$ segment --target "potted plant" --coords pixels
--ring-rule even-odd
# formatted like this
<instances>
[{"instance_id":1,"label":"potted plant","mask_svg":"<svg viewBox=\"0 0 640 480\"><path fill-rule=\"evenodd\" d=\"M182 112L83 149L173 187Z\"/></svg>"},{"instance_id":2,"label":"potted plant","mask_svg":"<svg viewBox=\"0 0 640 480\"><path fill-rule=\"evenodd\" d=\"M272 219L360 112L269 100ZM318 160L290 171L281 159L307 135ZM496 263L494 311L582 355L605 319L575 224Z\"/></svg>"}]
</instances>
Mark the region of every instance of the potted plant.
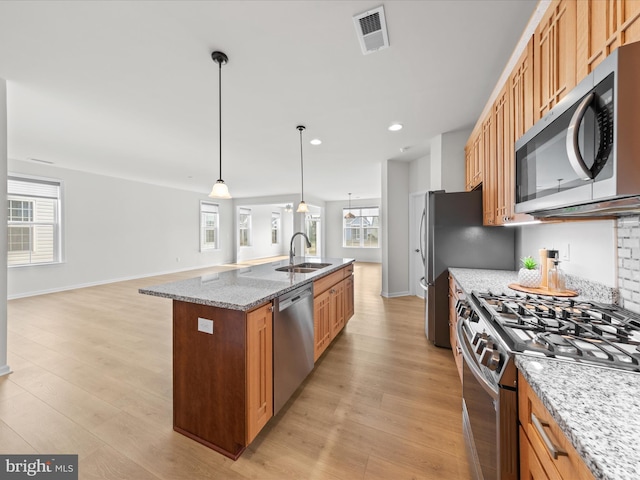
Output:
<instances>
[{"instance_id":1,"label":"potted plant","mask_svg":"<svg viewBox=\"0 0 640 480\"><path fill-rule=\"evenodd\" d=\"M530 255L521 259L522 266L518 273L518 282L521 286L525 287L536 288L540 286L541 282L541 272L537 268L537 263Z\"/></svg>"}]
</instances>

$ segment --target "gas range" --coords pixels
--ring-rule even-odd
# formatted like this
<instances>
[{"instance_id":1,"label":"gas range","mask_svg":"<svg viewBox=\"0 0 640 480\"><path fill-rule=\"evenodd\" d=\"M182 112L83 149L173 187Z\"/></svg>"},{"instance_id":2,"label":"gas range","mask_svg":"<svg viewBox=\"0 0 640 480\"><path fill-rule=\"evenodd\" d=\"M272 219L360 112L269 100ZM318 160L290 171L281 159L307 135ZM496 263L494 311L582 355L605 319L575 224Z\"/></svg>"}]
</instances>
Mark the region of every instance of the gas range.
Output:
<instances>
[{"instance_id":1,"label":"gas range","mask_svg":"<svg viewBox=\"0 0 640 480\"><path fill-rule=\"evenodd\" d=\"M506 344L507 354L512 352L543 356L640 372L640 316L616 306L567 298L547 297L531 295L508 295L488 293L472 292L473 302L482 312L502 341Z\"/></svg>"}]
</instances>

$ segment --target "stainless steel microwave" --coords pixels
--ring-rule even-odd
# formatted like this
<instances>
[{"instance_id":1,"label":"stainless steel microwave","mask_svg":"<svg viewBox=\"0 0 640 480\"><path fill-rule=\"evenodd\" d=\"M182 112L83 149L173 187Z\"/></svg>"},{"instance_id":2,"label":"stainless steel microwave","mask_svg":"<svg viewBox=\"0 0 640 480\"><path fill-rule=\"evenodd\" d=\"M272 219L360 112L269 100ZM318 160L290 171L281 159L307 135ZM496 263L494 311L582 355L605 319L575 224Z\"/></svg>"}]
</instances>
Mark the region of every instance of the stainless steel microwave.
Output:
<instances>
[{"instance_id":1,"label":"stainless steel microwave","mask_svg":"<svg viewBox=\"0 0 640 480\"><path fill-rule=\"evenodd\" d=\"M537 217L560 216L583 216L634 213L640 212L640 42L621 47L613 52L551 110L517 141L515 146L516 194L516 213L530 213Z\"/></svg>"}]
</instances>

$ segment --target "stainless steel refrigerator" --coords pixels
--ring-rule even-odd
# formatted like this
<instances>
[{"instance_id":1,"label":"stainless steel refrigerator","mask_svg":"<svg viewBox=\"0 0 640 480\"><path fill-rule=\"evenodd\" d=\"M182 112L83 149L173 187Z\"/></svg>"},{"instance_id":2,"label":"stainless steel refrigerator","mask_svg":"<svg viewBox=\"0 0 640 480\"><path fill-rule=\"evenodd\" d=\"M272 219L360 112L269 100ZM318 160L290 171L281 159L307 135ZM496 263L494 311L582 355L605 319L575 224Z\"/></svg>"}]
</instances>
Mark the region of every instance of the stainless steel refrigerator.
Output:
<instances>
[{"instance_id":1,"label":"stainless steel refrigerator","mask_svg":"<svg viewBox=\"0 0 640 480\"><path fill-rule=\"evenodd\" d=\"M428 339L438 346L450 348L449 334L448 267L484 269L514 270L516 265L515 252L515 228L497 226L487 227L483 226L482 191L446 193L442 191L431 191L426 194L423 216L423 226L425 261L425 331Z\"/></svg>"}]
</instances>

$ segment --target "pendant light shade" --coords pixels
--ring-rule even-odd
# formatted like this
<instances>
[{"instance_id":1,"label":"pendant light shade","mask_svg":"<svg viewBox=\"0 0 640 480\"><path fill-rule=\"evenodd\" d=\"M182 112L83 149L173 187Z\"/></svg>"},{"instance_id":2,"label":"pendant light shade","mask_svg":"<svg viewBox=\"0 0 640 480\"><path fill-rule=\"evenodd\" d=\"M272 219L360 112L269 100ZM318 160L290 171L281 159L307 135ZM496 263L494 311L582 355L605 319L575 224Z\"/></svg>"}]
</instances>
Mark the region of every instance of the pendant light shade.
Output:
<instances>
[{"instance_id":1,"label":"pendant light shade","mask_svg":"<svg viewBox=\"0 0 640 480\"><path fill-rule=\"evenodd\" d=\"M303 161L303 148L302 133L305 129L305 126L300 125L296 127L300 133L300 146L301 168L301 201L297 208L297 213L309 213L308 207L304 200L304 184Z\"/></svg>"},{"instance_id":2,"label":"pendant light shade","mask_svg":"<svg viewBox=\"0 0 640 480\"><path fill-rule=\"evenodd\" d=\"M351 193L349 193L349 208L348 213L343 217L346 219L351 219L355 218L355 216L351 211Z\"/></svg>"},{"instance_id":3,"label":"pendant light shade","mask_svg":"<svg viewBox=\"0 0 640 480\"><path fill-rule=\"evenodd\" d=\"M224 181L222 179L222 128L221 124L222 120L221 109L222 111L221 102L221 73L222 65L228 63L228 56L222 52L216 51L211 54L211 56L213 61L219 65L219 177L212 189L208 197L227 199L231 198L228 188Z\"/></svg>"}]
</instances>

